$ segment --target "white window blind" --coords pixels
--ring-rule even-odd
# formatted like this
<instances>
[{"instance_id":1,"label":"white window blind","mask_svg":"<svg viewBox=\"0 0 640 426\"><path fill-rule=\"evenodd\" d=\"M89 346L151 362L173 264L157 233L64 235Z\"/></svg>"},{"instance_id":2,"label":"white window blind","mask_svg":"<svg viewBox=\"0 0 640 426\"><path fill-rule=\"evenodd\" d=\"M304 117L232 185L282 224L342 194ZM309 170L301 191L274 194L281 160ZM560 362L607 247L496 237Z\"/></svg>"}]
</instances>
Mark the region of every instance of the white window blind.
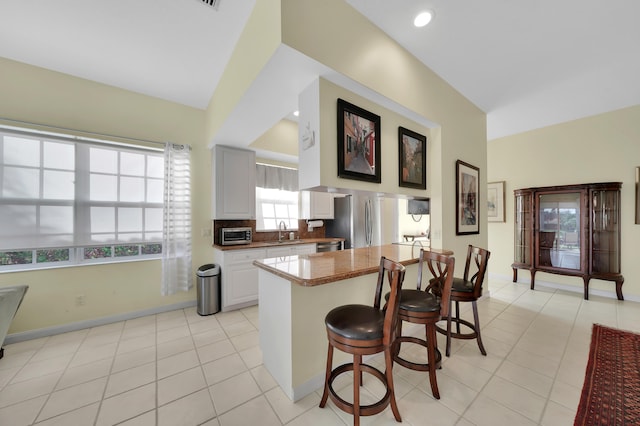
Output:
<instances>
[{"instance_id":1,"label":"white window blind","mask_svg":"<svg viewBox=\"0 0 640 426\"><path fill-rule=\"evenodd\" d=\"M73 247L110 244L130 244L162 241L164 161L162 151L126 146L77 141L70 138L9 130L0 130L0 234L0 250Z\"/></svg>"}]
</instances>

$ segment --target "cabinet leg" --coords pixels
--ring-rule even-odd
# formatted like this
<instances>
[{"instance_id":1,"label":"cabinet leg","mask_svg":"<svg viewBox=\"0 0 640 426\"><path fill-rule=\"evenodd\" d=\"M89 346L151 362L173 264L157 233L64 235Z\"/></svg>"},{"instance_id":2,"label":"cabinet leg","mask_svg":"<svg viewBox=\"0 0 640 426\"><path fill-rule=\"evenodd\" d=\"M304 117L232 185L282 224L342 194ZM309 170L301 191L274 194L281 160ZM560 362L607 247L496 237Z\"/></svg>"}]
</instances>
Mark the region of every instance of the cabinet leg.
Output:
<instances>
[{"instance_id":1,"label":"cabinet leg","mask_svg":"<svg viewBox=\"0 0 640 426\"><path fill-rule=\"evenodd\" d=\"M583 277L584 285L584 300L589 300L589 295L588 291L590 278L589 276L585 276Z\"/></svg>"},{"instance_id":2,"label":"cabinet leg","mask_svg":"<svg viewBox=\"0 0 640 426\"><path fill-rule=\"evenodd\" d=\"M622 286L624 282L624 279L622 278L616 281L616 291L618 300L624 300L622 292Z\"/></svg>"},{"instance_id":3,"label":"cabinet leg","mask_svg":"<svg viewBox=\"0 0 640 426\"><path fill-rule=\"evenodd\" d=\"M517 282L518 276L518 272L517 268L512 268L513 272L513 281L514 283Z\"/></svg>"},{"instance_id":4,"label":"cabinet leg","mask_svg":"<svg viewBox=\"0 0 640 426\"><path fill-rule=\"evenodd\" d=\"M533 290L534 290L535 284L535 277L536 271L537 270L533 269L531 271L531 280L530 289Z\"/></svg>"}]
</instances>

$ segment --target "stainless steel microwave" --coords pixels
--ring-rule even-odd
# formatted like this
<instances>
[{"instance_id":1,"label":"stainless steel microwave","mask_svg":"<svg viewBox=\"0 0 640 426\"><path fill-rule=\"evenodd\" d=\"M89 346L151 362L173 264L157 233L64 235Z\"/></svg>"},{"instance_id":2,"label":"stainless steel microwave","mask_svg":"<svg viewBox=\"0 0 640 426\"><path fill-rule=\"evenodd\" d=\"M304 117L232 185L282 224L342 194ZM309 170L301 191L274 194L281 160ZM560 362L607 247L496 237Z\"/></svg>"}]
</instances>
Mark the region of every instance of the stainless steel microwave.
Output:
<instances>
[{"instance_id":1,"label":"stainless steel microwave","mask_svg":"<svg viewBox=\"0 0 640 426\"><path fill-rule=\"evenodd\" d=\"M236 228L221 228L220 233L220 241L221 245L229 245L250 244L252 241L252 227L238 227Z\"/></svg>"}]
</instances>

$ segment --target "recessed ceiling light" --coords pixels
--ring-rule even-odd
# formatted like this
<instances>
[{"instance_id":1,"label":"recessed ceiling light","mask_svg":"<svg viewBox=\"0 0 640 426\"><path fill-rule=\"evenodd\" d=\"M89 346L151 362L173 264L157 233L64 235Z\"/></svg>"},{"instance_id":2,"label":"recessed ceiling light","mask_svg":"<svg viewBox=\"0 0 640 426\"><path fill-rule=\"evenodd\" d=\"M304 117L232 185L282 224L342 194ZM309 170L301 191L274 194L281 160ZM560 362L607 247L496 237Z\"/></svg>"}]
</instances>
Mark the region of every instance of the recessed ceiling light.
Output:
<instances>
[{"instance_id":1,"label":"recessed ceiling light","mask_svg":"<svg viewBox=\"0 0 640 426\"><path fill-rule=\"evenodd\" d=\"M434 15L435 14L431 11L424 11L420 13L414 18L414 25L417 27L423 27L427 25L432 19Z\"/></svg>"},{"instance_id":2,"label":"recessed ceiling light","mask_svg":"<svg viewBox=\"0 0 640 426\"><path fill-rule=\"evenodd\" d=\"M294 111L293 114L294 116L298 117L299 115L299 111Z\"/></svg>"}]
</instances>

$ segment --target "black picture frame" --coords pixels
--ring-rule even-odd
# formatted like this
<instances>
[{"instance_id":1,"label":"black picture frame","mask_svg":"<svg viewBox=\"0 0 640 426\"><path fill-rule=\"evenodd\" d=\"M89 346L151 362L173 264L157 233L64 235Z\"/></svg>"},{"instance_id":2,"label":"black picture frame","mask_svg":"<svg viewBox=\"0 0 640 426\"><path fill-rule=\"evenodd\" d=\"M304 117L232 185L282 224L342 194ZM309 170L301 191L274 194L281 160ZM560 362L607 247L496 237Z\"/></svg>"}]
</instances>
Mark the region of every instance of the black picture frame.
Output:
<instances>
[{"instance_id":1,"label":"black picture frame","mask_svg":"<svg viewBox=\"0 0 640 426\"><path fill-rule=\"evenodd\" d=\"M426 136L400 126L398 130L399 166L399 186L404 187L420 189L426 189L426 175L427 171L426 154L427 141Z\"/></svg>"},{"instance_id":2,"label":"black picture frame","mask_svg":"<svg viewBox=\"0 0 640 426\"><path fill-rule=\"evenodd\" d=\"M479 168L471 165L461 160L456 160L456 235L460 235L479 234L480 213L479 208Z\"/></svg>"},{"instance_id":3,"label":"black picture frame","mask_svg":"<svg viewBox=\"0 0 640 426\"><path fill-rule=\"evenodd\" d=\"M337 99L338 152L338 176L342 178L358 180L381 184L381 156L380 152L381 140L381 134L380 130L381 122L380 116L365 110L342 99Z\"/></svg>"}]
</instances>

